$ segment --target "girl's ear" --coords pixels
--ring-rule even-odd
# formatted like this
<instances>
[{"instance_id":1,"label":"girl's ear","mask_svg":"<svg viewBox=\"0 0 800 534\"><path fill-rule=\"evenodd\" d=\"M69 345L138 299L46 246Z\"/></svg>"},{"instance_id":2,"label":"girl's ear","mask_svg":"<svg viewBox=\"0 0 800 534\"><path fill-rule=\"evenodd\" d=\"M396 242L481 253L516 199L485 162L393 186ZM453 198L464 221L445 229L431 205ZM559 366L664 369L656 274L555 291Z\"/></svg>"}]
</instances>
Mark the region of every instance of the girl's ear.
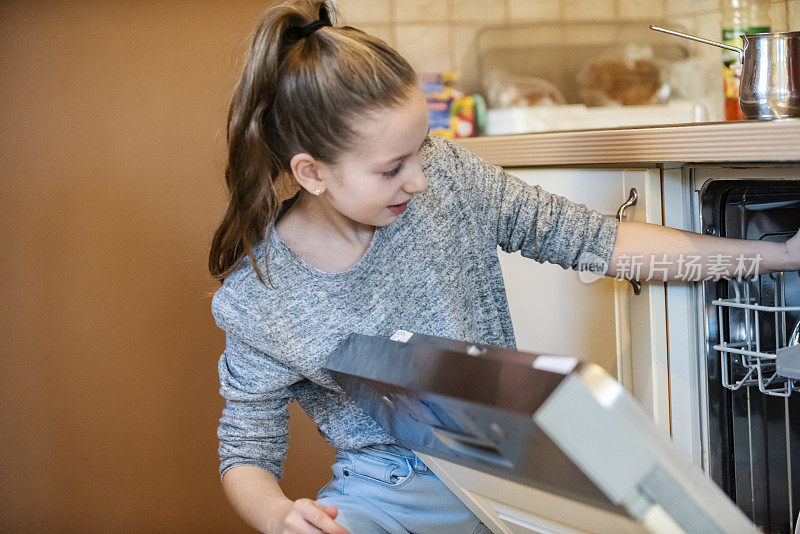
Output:
<instances>
[{"instance_id":1,"label":"girl's ear","mask_svg":"<svg viewBox=\"0 0 800 534\"><path fill-rule=\"evenodd\" d=\"M323 165L321 164L310 155L306 153L300 153L293 156L290 162L290 167L295 178L301 187L312 193L316 191L324 191L326 185L324 177L321 172Z\"/></svg>"}]
</instances>

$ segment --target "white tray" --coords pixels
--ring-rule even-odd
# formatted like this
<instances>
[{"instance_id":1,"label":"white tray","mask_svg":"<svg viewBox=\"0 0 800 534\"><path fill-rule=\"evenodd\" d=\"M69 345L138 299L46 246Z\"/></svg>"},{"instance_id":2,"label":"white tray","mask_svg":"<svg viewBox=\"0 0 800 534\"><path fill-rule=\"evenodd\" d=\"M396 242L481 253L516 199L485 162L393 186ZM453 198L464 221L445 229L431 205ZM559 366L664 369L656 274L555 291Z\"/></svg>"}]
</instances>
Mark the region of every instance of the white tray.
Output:
<instances>
[{"instance_id":1,"label":"white tray","mask_svg":"<svg viewBox=\"0 0 800 534\"><path fill-rule=\"evenodd\" d=\"M552 131L577 130L634 126L641 126L703 122L710 120L708 107L704 102L676 101L662 105L589 107L581 104L523 107L488 109L485 135L500 135Z\"/></svg>"}]
</instances>

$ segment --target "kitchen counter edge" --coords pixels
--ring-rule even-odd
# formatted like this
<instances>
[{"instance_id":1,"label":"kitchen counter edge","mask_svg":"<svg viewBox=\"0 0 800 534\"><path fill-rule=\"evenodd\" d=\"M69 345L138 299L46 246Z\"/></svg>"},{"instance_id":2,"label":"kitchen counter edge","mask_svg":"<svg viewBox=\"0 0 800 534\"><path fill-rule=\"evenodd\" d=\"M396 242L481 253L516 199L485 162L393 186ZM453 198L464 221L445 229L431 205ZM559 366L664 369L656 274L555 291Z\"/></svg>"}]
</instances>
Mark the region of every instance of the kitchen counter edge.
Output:
<instances>
[{"instance_id":1,"label":"kitchen counter edge","mask_svg":"<svg viewBox=\"0 0 800 534\"><path fill-rule=\"evenodd\" d=\"M588 130L564 131L454 139L455 142L493 164L505 167L564 165L656 163L747 162L800 162L800 118L770 121L742 121Z\"/></svg>"}]
</instances>

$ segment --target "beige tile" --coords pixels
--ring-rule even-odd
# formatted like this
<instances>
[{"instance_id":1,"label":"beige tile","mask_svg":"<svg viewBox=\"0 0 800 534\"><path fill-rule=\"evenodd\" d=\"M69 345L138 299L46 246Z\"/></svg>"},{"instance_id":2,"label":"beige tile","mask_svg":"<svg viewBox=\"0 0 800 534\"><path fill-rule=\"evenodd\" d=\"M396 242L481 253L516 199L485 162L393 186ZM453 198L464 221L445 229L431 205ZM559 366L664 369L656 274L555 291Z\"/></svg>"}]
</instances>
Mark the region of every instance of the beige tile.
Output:
<instances>
[{"instance_id":1,"label":"beige tile","mask_svg":"<svg viewBox=\"0 0 800 534\"><path fill-rule=\"evenodd\" d=\"M686 12L688 8L689 0L664 0L664 10L667 15L674 17L678 16Z\"/></svg>"},{"instance_id":2,"label":"beige tile","mask_svg":"<svg viewBox=\"0 0 800 534\"><path fill-rule=\"evenodd\" d=\"M580 32L569 31L565 31L560 41L567 45L579 45L584 49L586 46L619 44L619 36L609 30L605 24L586 24L581 28Z\"/></svg>"},{"instance_id":3,"label":"beige tile","mask_svg":"<svg viewBox=\"0 0 800 534\"><path fill-rule=\"evenodd\" d=\"M447 0L398 0L394 2L395 18L398 22L446 22L448 17L447 8Z\"/></svg>"},{"instance_id":4,"label":"beige tile","mask_svg":"<svg viewBox=\"0 0 800 534\"><path fill-rule=\"evenodd\" d=\"M681 26L685 32L710 39L715 40L721 40L721 12L712 13L697 15L687 15L670 19L672 24L676 27ZM712 64L715 62L721 62L721 50L713 46L682 40L684 45L691 56L696 57L707 58Z\"/></svg>"},{"instance_id":5,"label":"beige tile","mask_svg":"<svg viewBox=\"0 0 800 534\"><path fill-rule=\"evenodd\" d=\"M564 41L565 37L565 33L563 29L560 25L553 25L543 24L534 32L514 32L510 34L501 28L492 28L481 35L482 49L486 50L500 48L525 48L547 46L551 46L555 43L560 43Z\"/></svg>"},{"instance_id":6,"label":"beige tile","mask_svg":"<svg viewBox=\"0 0 800 534\"><path fill-rule=\"evenodd\" d=\"M712 13L689 15L674 16L667 17L667 21L668 27L691 34L706 38L713 40L721 40L721 12ZM684 45L691 55L697 57L708 57L721 58L721 50L716 47L677 38Z\"/></svg>"},{"instance_id":7,"label":"beige tile","mask_svg":"<svg viewBox=\"0 0 800 534\"><path fill-rule=\"evenodd\" d=\"M772 2L769 6L769 13L772 31L788 31L788 8L789 10L788 3L784 1L777 2Z\"/></svg>"},{"instance_id":8,"label":"beige tile","mask_svg":"<svg viewBox=\"0 0 800 534\"><path fill-rule=\"evenodd\" d=\"M788 0L788 21L787 26L789 31L800 31L800 0Z\"/></svg>"},{"instance_id":9,"label":"beige tile","mask_svg":"<svg viewBox=\"0 0 800 534\"><path fill-rule=\"evenodd\" d=\"M722 36L722 16L720 12L711 13L696 15L694 26L696 32L701 36L714 40L719 40ZM705 48L709 48L716 53L721 51L715 47L706 45Z\"/></svg>"},{"instance_id":10,"label":"beige tile","mask_svg":"<svg viewBox=\"0 0 800 534\"><path fill-rule=\"evenodd\" d=\"M665 0L664 5L664 9L667 15L673 16L678 16L683 15L690 12L691 10L690 4L692 3L692 0Z\"/></svg>"},{"instance_id":11,"label":"beige tile","mask_svg":"<svg viewBox=\"0 0 800 534\"><path fill-rule=\"evenodd\" d=\"M478 75L478 53L477 38L481 25L476 23L461 23L454 27L455 36L454 41L455 48L454 55L455 61L454 68L458 70L461 76L458 85L462 89L470 93L480 90Z\"/></svg>"},{"instance_id":12,"label":"beige tile","mask_svg":"<svg viewBox=\"0 0 800 534\"><path fill-rule=\"evenodd\" d=\"M711 11L717 12L721 10L719 0L666 0L664 8L668 14L675 15L691 14L713 12Z\"/></svg>"},{"instance_id":13,"label":"beige tile","mask_svg":"<svg viewBox=\"0 0 800 534\"><path fill-rule=\"evenodd\" d=\"M390 0L335 0L338 9L343 16L345 24L356 26L360 23L370 22L387 23L391 22L391 5Z\"/></svg>"},{"instance_id":14,"label":"beige tile","mask_svg":"<svg viewBox=\"0 0 800 534\"><path fill-rule=\"evenodd\" d=\"M472 58L477 58L478 50L477 38L481 25L476 23L462 23L454 26L455 39L454 40L455 49L454 56L456 60L455 68L461 69L464 62Z\"/></svg>"},{"instance_id":15,"label":"beige tile","mask_svg":"<svg viewBox=\"0 0 800 534\"><path fill-rule=\"evenodd\" d=\"M561 16L560 10L561 4L560 0L510 0L509 9L509 18L513 21L521 20L522 21L545 21L558 20Z\"/></svg>"},{"instance_id":16,"label":"beige tile","mask_svg":"<svg viewBox=\"0 0 800 534\"><path fill-rule=\"evenodd\" d=\"M582 20L586 21L605 20L615 18L614 5L614 0L563 0L564 4L564 17L568 20Z\"/></svg>"},{"instance_id":17,"label":"beige tile","mask_svg":"<svg viewBox=\"0 0 800 534\"><path fill-rule=\"evenodd\" d=\"M695 16L689 15L673 16L675 15L667 18L669 28L675 28L679 31L684 31L691 34L697 34L697 30L696 25L697 21ZM700 43L693 43L689 41L682 40L685 45L689 45L687 49L692 50L696 44L703 47ZM715 36L707 35L708 38L712 38Z\"/></svg>"},{"instance_id":18,"label":"beige tile","mask_svg":"<svg viewBox=\"0 0 800 534\"><path fill-rule=\"evenodd\" d=\"M452 11L454 21L461 22L469 21L482 22L494 22L506 20L506 4L505 0L452 0L453 4Z\"/></svg>"},{"instance_id":19,"label":"beige tile","mask_svg":"<svg viewBox=\"0 0 800 534\"><path fill-rule=\"evenodd\" d=\"M396 49L421 73L426 72L440 72L452 70L451 59L450 26L446 24L398 24L396 29L397 37Z\"/></svg>"},{"instance_id":20,"label":"beige tile","mask_svg":"<svg viewBox=\"0 0 800 534\"><path fill-rule=\"evenodd\" d=\"M720 7L719 0L693 0L691 3L691 8L692 12L696 13L713 12L720 12Z\"/></svg>"},{"instance_id":21,"label":"beige tile","mask_svg":"<svg viewBox=\"0 0 800 534\"><path fill-rule=\"evenodd\" d=\"M395 47L395 41L396 41L393 30L393 25L389 24L362 23L354 25L356 27L366 32L383 40L392 47Z\"/></svg>"},{"instance_id":22,"label":"beige tile","mask_svg":"<svg viewBox=\"0 0 800 534\"><path fill-rule=\"evenodd\" d=\"M643 19L648 18L651 20L661 19L664 15L664 0L618 0L618 16L624 20Z\"/></svg>"},{"instance_id":23,"label":"beige tile","mask_svg":"<svg viewBox=\"0 0 800 534\"><path fill-rule=\"evenodd\" d=\"M695 15L693 18L692 32L696 35L717 41L722 40L722 13L718 11L714 13L708 13L700 15ZM710 46L697 43L697 47L689 48L693 56L706 58L712 66L715 62L718 65L722 63L722 50L714 46Z\"/></svg>"},{"instance_id":24,"label":"beige tile","mask_svg":"<svg viewBox=\"0 0 800 534\"><path fill-rule=\"evenodd\" d=\"M662 19L663 26L669 29L673 29L680 32L692 34L694 30L695 22L695 18L689 15L681 16L667 16ZM666 42L675 44L676 43L685 45L690 43L690 41L662 34L658 37L668 40Z\"/></svg>"}]
</instances>

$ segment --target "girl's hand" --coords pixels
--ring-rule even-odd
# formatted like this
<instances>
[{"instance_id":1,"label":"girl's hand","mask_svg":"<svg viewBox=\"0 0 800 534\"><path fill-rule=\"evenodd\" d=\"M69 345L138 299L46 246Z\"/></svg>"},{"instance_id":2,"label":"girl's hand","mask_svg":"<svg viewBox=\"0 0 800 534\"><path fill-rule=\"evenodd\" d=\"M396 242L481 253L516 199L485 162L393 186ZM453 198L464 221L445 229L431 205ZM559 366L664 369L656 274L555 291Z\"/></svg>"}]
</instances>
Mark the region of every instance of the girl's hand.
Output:
<instances>
[{"instance_id":1,"label":"girl's hand","mask_svg":"<svg viewBox=\"0 0 800 534\"><path fill-rule=\"evenodd\" d=\"M324 533L329 534L350 534L348 530L338 524L334 520L338 513L337 507L323 505L311 499L303 498L290 502L282 517L278 518L278 525L277 532L281 534L297 533L308 534Z\"/></svg>"}]
</instances>

